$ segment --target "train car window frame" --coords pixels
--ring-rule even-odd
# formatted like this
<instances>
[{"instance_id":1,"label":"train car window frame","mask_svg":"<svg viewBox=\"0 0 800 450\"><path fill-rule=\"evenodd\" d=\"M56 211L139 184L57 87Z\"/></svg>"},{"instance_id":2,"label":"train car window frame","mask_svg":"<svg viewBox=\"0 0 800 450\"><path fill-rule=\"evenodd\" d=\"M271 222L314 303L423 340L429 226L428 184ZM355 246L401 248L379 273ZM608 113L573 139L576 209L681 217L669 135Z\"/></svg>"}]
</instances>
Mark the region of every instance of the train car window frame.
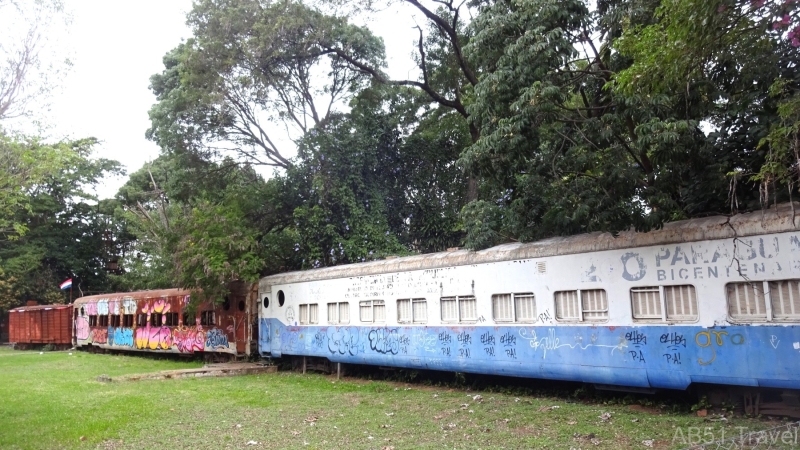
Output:
<instances>
[{"instance_id":1,"label":"train car window frame","mask_svg":"<svg viewBox=\"0 0 800 450\"><path fill-rule=\"evenodd\" d=\"M575 290L566 290L554 292L554 303L555 317L558 322L571 323L603 323L609 321L609 305L607 293L605 289L579 289Z\"/></svg>"},{"instance_id":2,"label":"train car window frame","mask_svg":"<svg viewBox=\"0 0 800 450\"><path fill-rule=\"evenodd\" d=\"M311 303L307 304L299 304L299 322L301 325L318 324L318 303Z\"/></svg>"},{"instance_id":3,"label":"train car window frame","mask_svg":"<svg viewBox=\"0 0 800 450\"><path fill-rule=\"evenodd\" d=\"M183 312L182 315L182 319L184 326L196 326L196 314L192 313Z\"/></svg>"},{"instance_id":4,"label":"train car window frame","mask_svg":"<svg viewBox=\"0 0 800 450\"><path fill-rule=\"evenodd\" d=\"M349 323L349 302L327 302L328 323L333 324L344 324Z\"/></svg>"},{"instance_id":5,"label":"train car window frame","mask_svg":"<svg viewBox=\"0 0 800 450\"><path fill-rule=\"evenodd\" d=\"M385 300L366 300L359 302L359 318L361 323L386 323Z\"/></svg>"},{"instance_id":6,"label":"train car window frame","mask_svg":"<svg viewBox=\"0 0 800 450\"><path fill-rule=\"evenodd\" d=\"M97 317L99 317L99 321L98 326L103 327L108 327L109 325L109 316L107 315L101 315Z\"/></svg>"},{"instance_id":7,"label":"train car window frame","mask_svg":"<svg viewBox=\"0 0 800 450\"><path fill-rule=\"evenodd\" d=\"M446 296L440 298L440 316L443 323L477 323L477 301L475 295L464 295L462 296ZM471 317L467 317L470 312L474 313Z\"/></svg>"},{"instance_id":8,"label":"train car window frame","mask_svg":"<svg viewBox=\"0 0 800 450\"><path fill-rule=\"evenodd\" d=\"M699 306L695 286L691 284L677 285L641 286L631 288L629 292L630 298L631 316L634 322L657 323L661 322L678 323L693 323L699 321ZM680 297L682 301L688 301L689 314L679 314L675 297ZM686 305L682 305L680 311L686 311ZM684 288L688 295L683 294ZM681 294L676 296L676 290Z\"/></svg>"},{"instance_id":9,"label":"train car window frame","mask_svg":"<svg viewBox=\"0 0 800 450\"><path fill-rule=\"evenodd\" d=\"M207 310L201 312L201 325L206 326L216 326L216 316L214 310Z\"/></svg>"},{"instance_id":10,"label":"train car window frame","mask_svg":"<svg viewBox=\"0 0 800 450\"><path fill-rule=\"evenodd\" d=\"M132 314L126 314L122 316L122 327L125 328L132 328L134 323L134 315Z\"/></svg>"},{"instance_id":11,"label":"train car window frame","mask_svg":"<svg viewBox=\"0 0 800 450\"><path fill-rule=\"evenodd\" d=\"M156 313L151 313L150 319L151 321L151 326L155 327L159 327L163 325L163 321L164 317L160 314Z\"/></svg>"},{"instance_id":12,"label":"train car window frame","mask_svg":"<svg viewBox=\"0 0 800 450\"><path fill-rule=\"evenodd\" d=\"M89 315L88 318L88 322L90 327L94 327L97 326L98 322L98 316L96 315Z\"/></svg>"},{"instance_id":13,"label":"train car window frame","mask_svg":"<svg viewBox=\"0 0 800 450\"><path fill-rule=\"evenodd\" d=\"M119 328L121 325L121 316L119 315L113 315L111 316L110 317L110 325L108 325L112 327Z\"/></svg>"},{"instance_id":14,"label":"train car window frame","mask_svg":"<svg viewBox=\"0 0 800 450\"><path fill-rule=\"evenodd\" d=\"M424 298L406 298L397 300L397 307L398 323L427 323L427 300Z\"/></svg>"},{"instance_id":15,"label":"train car window frame","mask_svg":"<svg viewBox=\"0 0 800 450\"><path fill-rule=\"evenodd\" d=\"M526 292L522 293L504 293L492 295L492 314L493 320L497 323L530 323L535 322L536 316L536 304L535 295L531 292Z\"/></svg>"},{"instance_id":16,"label":"train car window frame","mask_svg":"<svg viewBox=\"0 0 800 450\"><path fill-rule=\"evenodd\" d=\"M728 321L735 323L761 323L765 322L788 323L795 323L800 322L800 280L794 279L786 279L782 280L772 280L733 282L725 284ZM734 292L737 300L733 305L731 296ZM742 305L746 308L747 312L742 312ZM744 299L745 305L741 304Z\"/></svg>"},{"instance_id":17,"label":"train car window frame","mask_svg":"<svg viewBox=\"0 0 800 450\"><path fill-rule=\"evenodd\" d=\"M137 327L145 327L147 324L147 315L142 313L138 313L140 314L137 314Z\"/></svg>"},{"instance_id":18,"label":"train car window frame","mask_svg":"<svg viewBox=\"0 0 800 450\"><path fill-rule=\"evenodd\" d=\"M176 312L169 312L164 315L166 315L166 319L164 325L167 326L173 327L179 325L178 317L178 313Z\"/></svg>"}]
</instances>

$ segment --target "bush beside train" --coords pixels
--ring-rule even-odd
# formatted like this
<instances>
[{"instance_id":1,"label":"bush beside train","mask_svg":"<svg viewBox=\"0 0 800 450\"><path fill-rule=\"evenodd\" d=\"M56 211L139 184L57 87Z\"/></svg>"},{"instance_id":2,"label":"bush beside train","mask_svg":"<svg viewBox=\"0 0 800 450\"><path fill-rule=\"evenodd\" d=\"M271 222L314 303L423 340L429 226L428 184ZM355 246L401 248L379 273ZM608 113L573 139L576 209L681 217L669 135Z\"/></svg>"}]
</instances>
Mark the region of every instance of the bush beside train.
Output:
<instances>
[{"instance_id":1,"label":"bush beside train","mask_svg":"<svg viewBox=\"0 0 800 450\"><path fill-rule=\"evenodd\" d=\"M550 239L526 244L508 244L477 252L461 250L276 275L260 279L259 350L264 357L296 356L320 358L336 363L361 364L584 382L609 387L685 389L695 383L790 389L800 389L800 228L793 222L793 210L786 204L779 209L732 217L716 217L675 222L649 233L595 234Z\"/></svg>"}]
</instances>

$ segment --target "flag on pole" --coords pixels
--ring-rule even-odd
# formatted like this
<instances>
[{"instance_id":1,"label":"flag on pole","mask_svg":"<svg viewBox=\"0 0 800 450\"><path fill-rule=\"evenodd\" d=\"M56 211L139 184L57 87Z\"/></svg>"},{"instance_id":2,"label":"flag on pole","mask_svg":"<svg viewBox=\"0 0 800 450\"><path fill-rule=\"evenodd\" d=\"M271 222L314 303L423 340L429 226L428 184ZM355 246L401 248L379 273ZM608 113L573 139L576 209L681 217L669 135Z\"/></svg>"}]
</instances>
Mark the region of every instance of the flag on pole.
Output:
<instances>
[{"instance_id":1,"label":"flag on pole","mask_svg":"<svg viewBox=\"0 0 800 450\"><path fill-rule=\"evenodd\" d=\"M60 289L63 290L67 289L72 287L72 279L70 278L60 284Z\"/></svg>"}]
</instances>

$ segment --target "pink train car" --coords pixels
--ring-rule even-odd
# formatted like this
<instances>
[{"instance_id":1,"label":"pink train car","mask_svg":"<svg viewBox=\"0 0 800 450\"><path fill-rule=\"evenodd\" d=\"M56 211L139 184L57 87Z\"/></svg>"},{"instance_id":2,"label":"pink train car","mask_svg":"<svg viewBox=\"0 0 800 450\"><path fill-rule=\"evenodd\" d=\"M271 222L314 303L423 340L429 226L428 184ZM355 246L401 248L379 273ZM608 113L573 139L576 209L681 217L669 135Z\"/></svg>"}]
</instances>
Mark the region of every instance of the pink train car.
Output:
<instances>
[{"instance_id":1,"label":"pink train car","mask_svg":"<svg viewBox=\"0 0 800 450\"><path fill-rule=\"evenodd\" d=\"M183 354L202 353L208 359L231 359L248 355L257 348L252 338L258 310L252 305L255 298L248 285L241 283L232 286L230 295L221 303L203 302L193 313L187 310L190 298L189 290L170 289L96 295L77 298L73 304L74 334L75 347L83 347L93 351L120 350Z\"/></svg>"}]
</instances>

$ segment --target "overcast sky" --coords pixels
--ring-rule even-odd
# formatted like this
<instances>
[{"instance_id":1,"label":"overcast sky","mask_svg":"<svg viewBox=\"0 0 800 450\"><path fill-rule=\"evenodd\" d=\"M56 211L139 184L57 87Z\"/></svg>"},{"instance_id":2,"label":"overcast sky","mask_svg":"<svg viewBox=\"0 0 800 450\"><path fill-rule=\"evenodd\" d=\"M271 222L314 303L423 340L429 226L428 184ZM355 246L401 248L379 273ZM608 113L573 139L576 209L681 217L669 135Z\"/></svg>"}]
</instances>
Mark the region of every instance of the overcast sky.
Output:
<instances>
[{"instance_id":1,"label":"overcast sky","mask_svg":"<svg viewBox=\"0 0 800 450\"><path fill-rule=\"evenodd\" d=\"M135 2L124 2L100 0L65 0L66 7L73 19L59 44L73 63L72 68L62 80L61 89L52 99L52 108L46 119L50 127L49 134L54 137L97 137L102 143L97 149L97 156L120 161L129 173L139 169L144 163L157 157L159 148L144 137L149 121L147 112L156 100L148 88L150 75L162 71L162 56L192 34L185 23L185 14L191 7L191 0L139 0ZM403 16L392 10L372 20L370 27L385 40L391 72L405 78L414 67L410 57L416 32L411 29L413 22L408 9ZM112 197L127 178L108 179L96 192L102 198Z\"/></svg>"}]
</instances>

